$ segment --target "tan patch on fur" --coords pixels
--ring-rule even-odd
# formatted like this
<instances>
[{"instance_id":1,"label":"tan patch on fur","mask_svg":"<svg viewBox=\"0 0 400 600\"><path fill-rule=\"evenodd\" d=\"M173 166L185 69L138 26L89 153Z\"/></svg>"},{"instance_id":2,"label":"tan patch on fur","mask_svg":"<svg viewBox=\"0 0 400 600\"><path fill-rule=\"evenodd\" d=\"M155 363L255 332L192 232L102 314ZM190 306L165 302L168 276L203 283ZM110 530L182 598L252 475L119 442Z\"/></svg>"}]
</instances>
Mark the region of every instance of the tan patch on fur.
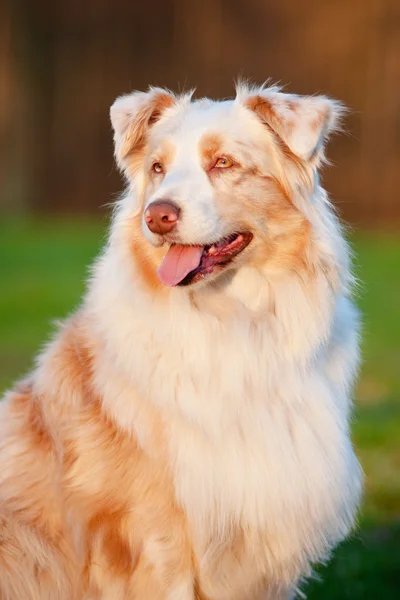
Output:
<instances>
[{"instance_id":1,"label":"tan patch on fur","mask_svg":"<svg viewBox=\"0 0 400 600\"><path fill-rule=\"evenodd\" d=\"M308 258L311 242L311 225L304 215L296 208L291 200L287 195L283 187L279 182L271 180L269 185L275 186L276 192L265 204L261 213L264 217L268 235L263 240L264 251L260 253L259 266L265 265L271 268L277 268L281 270L293 271L300 275L311 274L311 266Z\"/></svg>"},{"instance_id":2,"label":"tan patch on fur","mask_svg":"<svg viewBox=\"0 0 400 600\"><path fill-rule=\"evenodd\" d=\"M33 526L41 542L48 561L47 569L32 563L32 574L28 571L23 575L33 590L40 582L49 588L49 597L57 597L54 578L46 576L51 571L57 572L63 560L52 547L54 543L68 560L65 571L72 567L82 586L90 585L93 595L99 590L107 596L107 589L112 594L116 580L120 579L130 597L138 590L154 590L152 597L163 598L192 577L192 554L183 513L176 505L172 480L165 460L167 456L161 423L157 415L154 425L154 441L159 451L153 456L146 455L133 437L120 429L104 411L101 400L93 389L92 374L97 343L86 336L80 317L75 317L64 329L51 349L47 360L55 370L56 378L51 382L59 405L70 395L75 399L66 420L62 410L57 411L47 397L40 398L40 409L33 394L26 387L21 394L11 395L7 420L8 430L0 448L3 461L3 477L6 457L12 466L9 477L0 484L1 500L9 505L8 530L13 531L13 518L26 525L28 533ZM22 537L11 554L11 547L8 542L0 547L0 557L8 555L6 562L0 562L0 593L8 581L4 565L8 562L8 569L19 568L22 558ZM57 420L57 435L63 449L62 462L56 471L51 430ZM6 454L12 443L19 446L21 454ZM74 595L66 586L66 595L59 598L84 598ZM47 427L47 408L51 427ZM64 515L62 505L68 510ZM57 391L57 381L61 386Z\"/></svg>"},{"instance_id":3,"label":"tan patch on fur","mask_svg":"<svg viewBox=\"0 0 400 600\"><path fill-rule=\"evenodd\" d=\"M311 266L308 257L308 252L310 248L311 224L299 213L295 213L290 205L276 207L270 206L266 212L269 223L270 230L278 229L280 233L273 237L273 252L269 259L270 264L284 270L293 271L299 275L312 274ZM283 232L281 231L287 227L287 231Z\"/></svg>"},{"instance_id":4,"label":"tan patch on fur","mask_svg":"<svg viewBox=\"0 0 400 600\"><path fill-rule=\"evenodd\" d=\"M141 214L132 219L132 224L127 229L127 243L131 250L131 254L136 266L138 272L145 286L150 292L165 295L168 293L168 288L162 284L157 274L157 269L160 265L167 251L166 247L157 248L150 245L145 238L142 229Z\"/></svg>"},{"instance_id":5,"label":"tan patch on fur","mask_svg":"<svg viewBox=\"0 0 400 600\"><path fill-rule=\"evenodd\" d=\"M142 107L138 111L129 127L127 135L121 151L121 159L125 160L127 172L132 178L142 166L148 151L147 143L148 133L151 126L159 120L164 110L173 106L175 102L175 98L167 93L159 93L149 98L148 102Z\"/></svg>"},{"instance_id":6,"label":"tan patch on fur","mask_svg":"<svg viewBox=\"0 0 400 600\"><path fill-rule=\"evenodd\" d=\"M290 110L294 113L297 113L299 107L298 102L289 99L286 103L289 110Z\"/></svg>"},{"instance_id":7,"label":"tan patch on fur","mask_svg":"<svg viewBox=\"0 0 400 600\"><path fill-rule=\"evenodd\" d=\"M256 113L260 118L270 124L271 127L277 132L283 127L283 123L281 118L277 114L275 110L272 102L268 99L261 96L256 95L251 97L247 100L246 105L249 109Z\"/></svg>"},{"instance_id":8,"label":"tan patch on fur","mask_svg":"<svg viewBox=\"0 0 400 600\"><path fill-rule=\"evenodd\" d=\"M290 149L285 140L289 137L294 126L294 121L284 120L277 114L272 102L267 99L260 96L253 96L247 100L247 107L255 112L267 127L273 138L275 145L278 150L280 155L288 165L289 167L294 169L307 189L312 189L312 178L307 169L305 161L298 156ZM291 187L288 179L282 179L280 182L285 191L285 195L291 194ZM292 108L297 104L293 101L288 101L288 107L295 115L296 111ZM284 168L281 173L284 174Z\"/></svg>"},{"instance_id":9,"label":"tan patch on fur","mask_svg":"<svg viewBox=\"0 0 400 600\"><path fill-rule=\"evenodd\" d=\"M309 259L311 248L311 226L304 214L296 207L292 199L292 192L285 179L281 180L276 176L266 176L255 167L239 170L232 180L232 195L225 192L221 195L216 192L216 201L219 212L228 223L234 223L236 231L251 231L254 235L253 240L244 252L247 256L245 264L259 268L294 271L303 277L312 273L313 267ZM223 314L232 310L238 310L237 306L232 306L224 299ZM218 282L212 296L215 298L218 287ZM241 254L236 261L240 264Z\"/></svg>"},{"instance_id":10,"label":"tan patch on fur","mask_svg":"<svg viewBox=\"0 0 400 600\"><path fill-rule=\"evenodd\" d=\"M21 389L21 393L15 395L12 403L10 407L10 414L18 418L22 414L25 422L26 432L30 438L30 443L37 448L41 448L43 452L49 452L54 449L54 445L45 422L42 404L39 399L32 394L32 385L23 385Z\"/></svg>"},{"instance_id":11,"label":"tan patch on fur","mask_svg":"<svg viewBox=\"0 0 400 600\"><path fill-rule=\"evenodd\" d=\"M327 117L326 112L327 111L319 111L317 118L310 124L310 126L313 132L316 132L321 130Z\"/></svg>"},{"instance_id":12,"label":"tan patch on fur","mask_svg":"<svg viewBox=\"0 0 400 600\"><path fill-rule=\"evenodd\" d=\"M164 171L167 171L169 167L172 163L175 155L175 147L171 141L165 139L162 140L157 149L157 154L153 156L150 149L150 156L152 161L156 161L161 163L164 168ZM151 164L147 164L146 166L150 171ZM153 175L157 175L154 172Z\"/></svg>"},{"instance_id":13,"label":"tan patch on fur","mask_svg":"<svg viewBox=\"0 0 400 600\"><path fill-rule=\"evenodd\" d=\"M96 550L93 549L93 543L88 555L88 567L90 572L90 565L100 559L109 570L116 575L126 578L131 576L135 569L140 555L141 547L136 548L134 553L127 542L121 535L120 531L123 514L121 511L115 512L103 512L97 512L88 525L87 535L88 539L96 542Z\"/></svg>"},{"instance_id":14,"label":"tan patch on fur","mask_svg":"<svg viewBox=\"0 0 400 600\"><path fill-rule=\"evenodd\" d=\"M174 105L175 100L169 93L158 93L149 97L148 102L141 107L137 112L129 127L128 133L124 145L122 158L126 158L127 154L140 150L146 139L148 130L154 123L158 121L161 116L163 111Z\"/></svg>"},{"instance_id":15,"label":"tan patch on fur","mask_svg":"<svg viewBox=\"0 0 400 600\"><path fill-rule=\"evenodd\" d=\"M130 586L142 585L136 569L139 562L146 564L146 578L158 580L158 572L164 573L173 586L186 573L190 573L192 566L191 550L188 541L184 515L176 505L171 477L165 460L166 454L161 424L154 422L155 444L159 450L156 459L145 454L133 437L120 429L104 411L101 401L94 392L91 385L91 371L87 371L80 377L86 384L78 422L64 432L65 463L64 488L69 509L79 522L89 524L85 535L88 551L89 571L96 586L101 589L111 572L130 581ZM152 538L157 539L157 544L149 549L147 545ZM82 362L89 365L90 356ZM80 355L84 354L85 348L80 347ZM90 564L95 566L93 574ZM67 360L72 360L69 352ZM135 578L131 580L135 570Z\"/></svg>"},{"instance_id":16,"label":"tan patch on fur","mask_svg":"<svg viewBox=\"0 0 400 600\"><path fill-rule=\"evenodd\" d=\"M200 139L199 144L199 152L201 157L201 161L204 169L208 170L215 159L220 155L222 147L223 141L221 135L213 133L207 133Z\"/></svg>"},{"instance_id":17,"label":"tan patch on fur","mask_svg":"<svg viewBox=\"0 0 400 600\"><path fill-rule=\"evenodd\" d=\"M22 394L17 392L10 394L3 429L3 435L0 445L0 457L4 457L2 471L0 475L0 497L4 500L12 500L13 510L20 515L23 520L35 527L43 528L47 535L58 537L62 530L62 518L57 501L57 495L53 486L54 480L57 476L55 447L47 426L43 406L43 399L36 397L30 387L24 386ZM7 461L7 457L12 457L18 467L15 472L15 477Z\"/></svg>"},{"instance_id":18,"label":"tan patch on fur","mask_svg":"<svg viewBox=\"0 0 400 600\"><path fill-rule=\"evenodd\" d=\"M15 393L11 393L3 406L2 423L2 438L0 444L1 471L0 476L0 523L4 518L6 526L1 525L0 558L0 598L24 598L31 600L38 598L58 598L62 600L69 600L76 597L83 584L83 580L73 547L71 533L66 526L62 499L60 495L60 474L55 442L47 422L46 406L47 398L37 396L32 388L32 383L24 384Z\"/></svg>"}]
</instances>

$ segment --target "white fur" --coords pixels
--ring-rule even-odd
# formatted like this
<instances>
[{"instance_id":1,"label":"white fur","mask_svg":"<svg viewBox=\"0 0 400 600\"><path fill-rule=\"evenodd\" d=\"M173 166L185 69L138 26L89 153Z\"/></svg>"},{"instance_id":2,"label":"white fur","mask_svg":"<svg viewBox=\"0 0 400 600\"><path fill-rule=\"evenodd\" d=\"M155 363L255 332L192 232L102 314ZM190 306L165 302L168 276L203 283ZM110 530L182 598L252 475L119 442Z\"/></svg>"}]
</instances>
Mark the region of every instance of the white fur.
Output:
<instances>
[{"instance_id":1,"label":"white fur","mask_svg":"<svg viewBox=\"0 0 400 600\"><path fill-rule=\"evenodd\" d=\"M312 192L301 190L297 199L311 222L318 255L339 272L339 281L332 283L321 268L312 284L306 284L292 272L278 273L243 265L221 292L203 288L203 293L220 294L219 302L236 302L235 317L221 316L194 307L186 288L171 289L167 298L154 296L139 283L140 279L125 243L126 227L139 205L146 206L155 199L166 198L178 201L185 211L179 240L192 244L210 243L226 234L225 224L214 199L212 187L201 166L198 150L199 139L206 131L217 128L233 142L236 138L259 154L260 166L267 172L276 168L275 153L261 154L268 133L239 99L235 102L187 104L153 125L152 142L155 148L159 139L172 139L177 150L171 170L154 193L146 198L133 193L135 181L117 210L108 247L97 264L86 302L104 349L96 370L96 384L103 395L105 407L120 425L135 434L144 448L153 453L151 427L142 406L136 403L137 395L164 415L177 499L186 511L195 537L195 552L204 573L212 572L212 563L228 543L237 523L267 540L271 539L272 548L266 544L260 570L274 578L274 573L285 573L285 584L294 586L299 577L309 574L310 563L324 559L352 527L360 495L361 473L349 439L348 423L352 384L358 364L357 316L349 298L348 251L324 193L317 181ZM319 144L319 136L309 139L305 107L294 149L301 154L311 154ZM149 243L160 243L142 224ZM238 570L236 585L246 574L246 563L241 574ZM190 598L183 585L179 598ZM114 109L114 125L121 122Z\"/></svg>"}]
</instances>

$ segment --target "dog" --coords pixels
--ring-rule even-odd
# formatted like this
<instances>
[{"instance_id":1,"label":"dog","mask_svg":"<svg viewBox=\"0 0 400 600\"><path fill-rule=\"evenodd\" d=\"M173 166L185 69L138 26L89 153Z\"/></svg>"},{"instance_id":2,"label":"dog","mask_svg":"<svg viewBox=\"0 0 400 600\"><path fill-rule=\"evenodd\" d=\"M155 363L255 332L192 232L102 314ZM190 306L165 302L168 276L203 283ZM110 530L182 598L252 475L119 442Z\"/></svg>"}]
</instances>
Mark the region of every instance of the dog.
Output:
<instances>
[{"instance_id":1,"label":"dog","mask_svg":"<svg viewBox=\"0 0 400 600\"><path fill-rule=\"evenodd\" d=\"M119 97L111 108L116 160L128 184L115 209L107 245L95 264L80 309L63 323L40 357L32 374L9 393L1 404L0 481L0 599L7 600L287 600L354 526L362 490L362 475L349 435L352 390L359 362L359 317L352 301L353 282L348 247L339 221L318 178L328 136L339 127L343 105L326 97L291 95L274 86L253 87L241 82L233 100L213 101L156 88Z\"/></svg>"}]
</instances>

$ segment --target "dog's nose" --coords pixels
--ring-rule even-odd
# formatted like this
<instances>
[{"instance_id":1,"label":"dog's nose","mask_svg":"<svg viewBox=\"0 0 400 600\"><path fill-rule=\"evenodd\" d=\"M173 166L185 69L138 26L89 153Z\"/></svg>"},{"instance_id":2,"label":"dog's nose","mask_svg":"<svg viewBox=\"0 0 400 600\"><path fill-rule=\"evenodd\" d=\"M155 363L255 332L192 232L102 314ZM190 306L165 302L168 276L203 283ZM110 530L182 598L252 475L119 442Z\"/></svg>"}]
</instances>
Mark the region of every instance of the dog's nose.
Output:
<instances>
[{"instance_id":1,"label":"dog's nose","mask_svg":"<svg viewBox=\"0 0 400 600\"><path fill-rule=\"evenodd\" d=\"M145 211L145 220L150 231L157 234L165 234L171 232L176 225L179 217L180 211L179 207L171 201L166 200L152 202Z\"/></svg>"}]
</instances>

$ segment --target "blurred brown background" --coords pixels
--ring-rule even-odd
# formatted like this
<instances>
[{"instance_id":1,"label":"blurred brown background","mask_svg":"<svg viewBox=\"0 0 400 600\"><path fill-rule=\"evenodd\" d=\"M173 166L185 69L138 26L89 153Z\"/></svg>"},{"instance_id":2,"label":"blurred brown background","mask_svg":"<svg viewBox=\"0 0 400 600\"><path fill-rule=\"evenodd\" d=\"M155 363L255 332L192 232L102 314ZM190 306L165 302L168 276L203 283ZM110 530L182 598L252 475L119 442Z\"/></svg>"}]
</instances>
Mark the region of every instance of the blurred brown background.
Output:
<instances>
[{"instance_id":1,"label":"blurred brown background","mask_svg":"<svg viewBox=\"0 0 400 600\"><path fill-rule=\"evenodd\" d=\"M302 93L324 92L342 100L353 110L347 121L348 135L335 139L329 153L336 167L325 172L325 181L343 216L356 225L376 226L393 224L400 215L400 203L397 198L400 179L400 0L198 0L128 1L122 0L3 0L0 6L0 199L4 211L47 211L90 212L110 201L122 186L112 160L112 139L107 112L116 95L153 84L170 87L173 91L195 85L199 95L228 96L233 93L233 80L241 75L261 82L268 78L287 84L287 90Z\"/></svg>"}]
</instances>

